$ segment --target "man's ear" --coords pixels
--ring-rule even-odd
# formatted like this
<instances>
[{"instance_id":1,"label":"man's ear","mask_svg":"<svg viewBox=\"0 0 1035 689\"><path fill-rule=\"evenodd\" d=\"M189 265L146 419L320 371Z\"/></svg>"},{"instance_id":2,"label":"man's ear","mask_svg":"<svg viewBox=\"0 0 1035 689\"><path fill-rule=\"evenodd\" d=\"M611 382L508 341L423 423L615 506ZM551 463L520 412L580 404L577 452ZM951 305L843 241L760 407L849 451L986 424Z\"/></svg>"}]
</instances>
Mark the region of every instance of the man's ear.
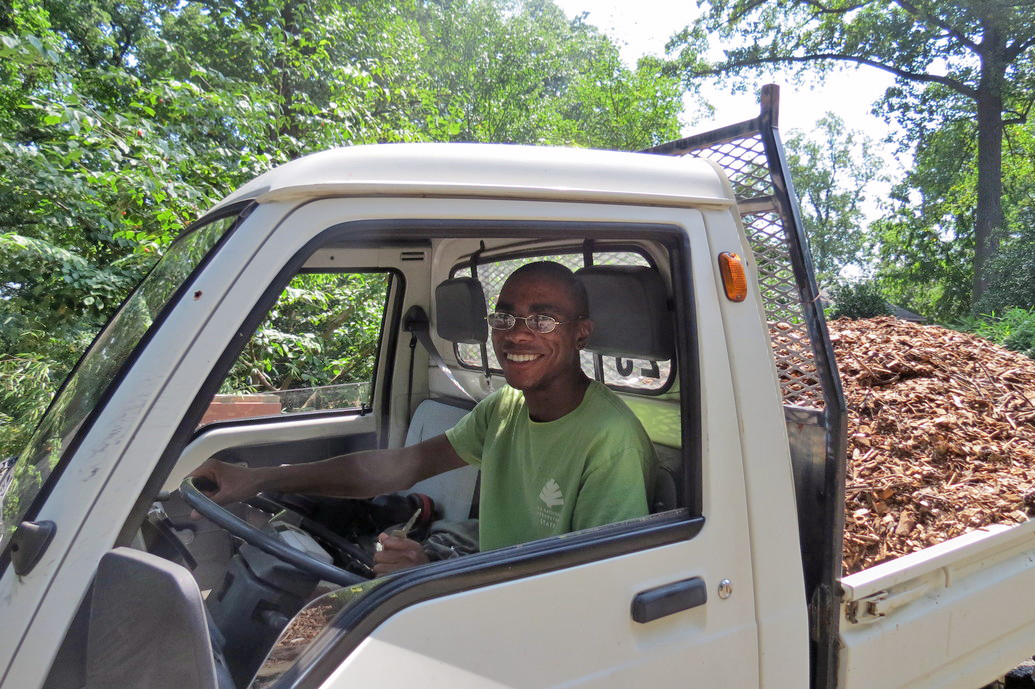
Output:
<instances>
[{"instance_id":1,"label":"man's ear","mask_svg":"<svg viewBox=\"0 0 1035 689\"><path fill-rule=\"evenodd\" d=\"M594 322L588 318L585 318L578 321L576 325L576 342L579 350L583 349L594 330Z\"/></svg>"}]
</instances>

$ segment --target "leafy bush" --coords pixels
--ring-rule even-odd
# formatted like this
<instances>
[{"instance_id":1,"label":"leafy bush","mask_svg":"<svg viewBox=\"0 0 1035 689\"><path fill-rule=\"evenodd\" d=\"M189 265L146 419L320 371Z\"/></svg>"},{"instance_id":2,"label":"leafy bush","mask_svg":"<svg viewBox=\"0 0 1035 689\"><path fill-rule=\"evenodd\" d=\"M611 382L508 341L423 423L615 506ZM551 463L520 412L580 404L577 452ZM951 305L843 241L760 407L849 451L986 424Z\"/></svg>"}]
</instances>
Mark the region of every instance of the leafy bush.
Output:
<instances>
[{"instance_id":1,"label":"leafy bush","mask_svg":"<svg viewBox=\"0 0 1035 689\"><path fill-rule=\"evenodd\" d=\"M828 313L831 318L846 318L850 319L867 318L891 314L891 310L889 305L876 281L872 280L854 283L843 283L831 289L831 295L834 302Z\"/></svg>"},{"instance_id":2,"label":"leafy bush","mask_svg":"<svg viewBox=\"0 0 1035 689\"><path fill-rule=\"evenodd\" d=\"M1029 309L1013 308L998 316L994 313L966 318L955 326L959 330L976 334L1009 349L1035 358L1035 308Z\"/></svg>"},{"instance_id":3,"label":"leafy bush","mask_svg":"<svg viewBox=\"0 0 1035 689\"><path fill-rule=\"evenodd\" d=\"M1013 237L1003 243L999 255L995 257L990 266L988 280L988 288L974 308L974 313L997 313L1008 314L1013 310L1035 309L1035 230L1028 229L1021 237Z\"/></svg>"}]
</instances>

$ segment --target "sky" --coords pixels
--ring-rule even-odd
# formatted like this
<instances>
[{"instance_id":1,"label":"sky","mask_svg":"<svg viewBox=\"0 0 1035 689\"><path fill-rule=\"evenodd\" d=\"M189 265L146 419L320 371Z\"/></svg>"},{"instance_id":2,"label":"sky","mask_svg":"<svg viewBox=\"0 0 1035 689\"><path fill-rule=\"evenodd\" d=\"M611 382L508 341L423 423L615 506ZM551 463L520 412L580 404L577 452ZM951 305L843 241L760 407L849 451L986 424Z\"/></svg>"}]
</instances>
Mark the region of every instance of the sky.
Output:
<instances>
[{"instance_id":1,"label":"sky","mask_svg":"<svg viewBox=\"0 0 1035 689\"><path fill-rule=\"evenodd\" d=\"M702 95L715 109L714 115L704 116L697 108L697 96L685 98L684 136L747 120L758 114L758 92L764 83L775 83L780 86L779 129L784 140L792 129L808 131L814 128L816 121L830 111L844 119L848 128L865 132L874 142L873 147L887 162L884 171L892 180L900 178L909 159L896 158L890 145L881 143L890 131L888 124L871 113L872 106L893 82L891 75L878 69L864 67L855 69L836 70L815 85L796 85L786 73L757 78L744 92L732 96L727 88L702 87ZM644 54L664 56L665 45L671 36L693 21L699 12L696 0L553 0L570 18L587 11L587 22L608 35L621 48L623 60L631 67ZM870 221L881 215L876 201L889 195L891 183L873 183L862 211Z\"/></svg>"},{"instance_id":2,"label":"sky","mask_svg":"<svg viewBox=\"0 0 1035 689\"><path fill-rule=\"evenodd\" d=\"M781 86L780 125L782 133L792 129L811 129L817 119L830 110L843 118L851 128L863 130L875 139L883 139L889 128L881 119L870 114L872 105L892 82L891 76L874 68L861 68L836 72L815 88L793 85L787 77L761 78L745 93L730 95L726 89L712 88L704 89L704 95L716 109L714 119L695 122L688 127L687 134L743 120L756 115L758 87L765 83L776 83ZM699 11L695 0L554 0L571 18L582 12L588 12L588 22L609 35L622 50L623 60L632 67L643 54L664 55L664 47L670 36L692 22ZM692 101L687 108L687 119L695 117Z\"/></svg>"}]
</instances>

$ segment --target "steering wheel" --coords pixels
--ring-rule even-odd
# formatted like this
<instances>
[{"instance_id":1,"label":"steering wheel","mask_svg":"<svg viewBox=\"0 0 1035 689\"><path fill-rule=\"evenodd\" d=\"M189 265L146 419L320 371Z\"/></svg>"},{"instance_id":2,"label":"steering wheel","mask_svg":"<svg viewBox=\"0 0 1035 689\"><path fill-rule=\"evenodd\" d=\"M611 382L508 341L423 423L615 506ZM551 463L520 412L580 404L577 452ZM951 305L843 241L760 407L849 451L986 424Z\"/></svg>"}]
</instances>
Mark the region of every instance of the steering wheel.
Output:
<instances>
[{"instance_id":1,"label":"steering wheel","mask_svg":"<svg viewBox=\"0 0 1035 689\"><path fill-rule=\"evenodd\" d=\"M287 544L281 540L253 526L216 503L198 489L194 478L188 477L181 484L179 489L187 504L199 513L230 533L271 555L325 580L341 586L351 586L366 580L366 578L320 560Z\"/></svg>"}]
</instances>

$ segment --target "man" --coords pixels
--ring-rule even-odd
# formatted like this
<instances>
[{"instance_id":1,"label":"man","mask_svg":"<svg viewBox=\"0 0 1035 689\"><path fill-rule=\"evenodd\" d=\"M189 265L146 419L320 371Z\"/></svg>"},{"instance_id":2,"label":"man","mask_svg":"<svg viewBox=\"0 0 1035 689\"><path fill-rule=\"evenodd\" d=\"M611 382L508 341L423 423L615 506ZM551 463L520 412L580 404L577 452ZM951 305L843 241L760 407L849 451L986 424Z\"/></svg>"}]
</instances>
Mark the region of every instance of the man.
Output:
<instances>
[{"instance_id":1,"label":"man","mask_svg":"<svg viewBox=\"0 0 1035 689\"><path fill-rule=\"evenodd\" d=\"M617 396L601 384L584 376L578 356L593 331L585 291L568 268L553 262L536 262L520 267L506 280L494 312L488 316L494 348L508 385L490 395L452 429L412 447L354 453L312 463L251 469L209 460L192 474L213 480L218 487L211 497L220 504L242 499L266 490L352 497L366 497L403 490L420 480L470 463L481 467L480 550L488 550L648 514L647 493L655 463L652 444L637 419ZM420 544L410 539L382 533L374 572L382 574L429 561Z\"/></svg>"}]
</instances>

